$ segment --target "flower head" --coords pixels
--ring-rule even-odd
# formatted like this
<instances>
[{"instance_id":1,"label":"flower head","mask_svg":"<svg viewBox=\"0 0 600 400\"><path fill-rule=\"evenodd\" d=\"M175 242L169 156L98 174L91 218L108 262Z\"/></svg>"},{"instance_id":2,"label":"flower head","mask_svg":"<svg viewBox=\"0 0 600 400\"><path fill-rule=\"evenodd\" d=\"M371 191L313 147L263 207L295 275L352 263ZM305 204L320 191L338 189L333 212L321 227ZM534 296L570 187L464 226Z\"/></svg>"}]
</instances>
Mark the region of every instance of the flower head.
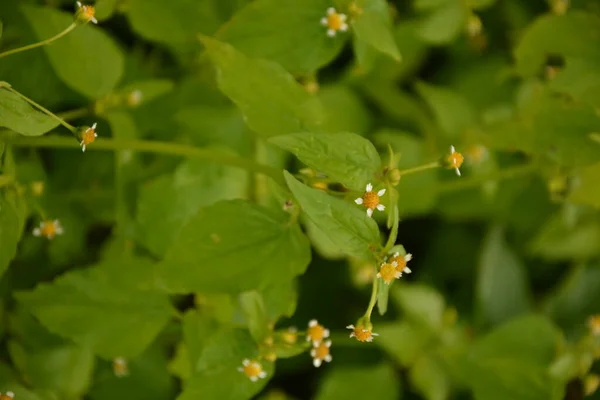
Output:
<instances>
[{"instance_id":1,"label":"flower head","mask_svg":"<svg viewBox=\"0 0 600 400\"><path fill-rule=\"evenodd\" d=\"M295 327L289 327L287 330L282 333L282 338L285 343L290 344L295 344L297 341L298 337L297 328Z\"/></svg>"},{"instance_id":2,"label":"flower head","mask_svg":"<svg viewBox=\"0 0 600 400\"><path fill-rule=\"evenodd\" d=\"M14 399L14 393L10 391L9 391L4 394L0 393L0 400L10 400Z\"/></svg>"},{"instance_id":3,"label":"flower head","mask_svg":"<svg viewBox=\"0 0 600 400\"><path fill-rule=\"evenodd\" d=\"M352 330L350 334L350 338L355 337L358 341L363 342L372 342L373 338L374 337L379 335L377 333L373 333L371 328L367 328L361 325L356 327L353 325L349 325L345 328Z\"/></svg>"},{"instance_id":4,"label":"flower head","mask_svg":"<svg viewBox=\"0 0 600 400\"><path fill-rule=\"evenodd\" d=\"M84 126L79 129L79 133L80 143L83 152L85 152L86 146L94 142L98 135L96 129L97 123L95 123L90 127Z\"/></svg>"},{"instance_id":5,"label":"flower head","mask_svg":"<svg viewBox=\"0 0 600 400\"><path fill-rule=\"evenodd\" d=\"M362 197L355 199L355 203L364 206L367 210L367 214L370 218L372 216L374 209L381 211L385 210L385 206L382 204L380 204L380 197L384 195L387 189L382 189L377 192L373 192L373 185L370 183L366 185L365 192Z\"/></svg>"},{"instance_id":6,"label":"flower head","mask_svg":"<svg viewBox=\"0 0 600 400\"><path fill-rule=\"evenodd\" d=\"M129 106L133 107L138 106L141 102L143 98L143 92L137 89L129 93L127 97L127 102Z\"/></svg>"},{"instance_id":7,"label":"flower head","mask_svg":"<svg viewBox=\"0 0 600 400\"><path fill-rule=\"evenodd\" d=\"M310 353L313 360L313 364L316 368L320 367L323 361L327 362L331 362L332 358L330 352L331 342L329 339L328 341L324 341L320 343L314 343Z\"/></svg>"},{"instance_id":8,"label":"flower head","mask_svg":"<svg viewBox=\"0 0 600 400\"><path fill-rule=\"evenodd\" d=\"M38 197L43 195L45 188L45 183L42 181L36 181L31 183L31 191L34 196Z\"/></svg>"},{"instance_id":9,"label":"flower head","mask_svg":"<svg viewBox=\"0 0 600 400\"><path fill-rule=\"evenodd\" d=\"M383 279L384 283L389 285L394 279L398 279L402 276L401 272L397 270L397 262L392 262L390 263L383 263L380 268L380 270L377 274L377 277Z\"/></svg>"},{"instance_id":10,"label":"flower head","mask_svg":"<svg viewBox=\"0 0 600 400\"><path fill-rule=\"evenodd\" d=\"M402 273L406 273L408 274L412 272L410 268L406 265L411 259L412 261L412 254L409 253L403 256L400 255L400 253L396 252L389 261L393 263L396 263L396 271Z\"/></svg>"},{"instance_id":11,"label":"flower head","mask_svg":"<svg viewBox=\"0 0 600 400\"><path fill-rule=\"evenodd\" d=\"M459 169L462 164L464 160L463 154L456 152L454 146L450 146L450 153L445 159L445 161L447 168L454 168L458 176L462 176Z\"/></svg>"},{"instance_id":12,"label":"flower head","mask_svg":"<svg viewBox=\"0 0 600 400\"><path fill-rule=\"evenodd\" d=\"M129 374L129 370L127 360L121 357L116 357L118 358L113 359L113 371L116 377L123 377L128 375Z\"/></svg>"},{"instance_id":13,"label":"flower head","mask_svg":"<svg viewBox=\"0 0 600 400\"><path fill-rule=\"evenodd\" d=\"M338 13L333 7L327 8L327 15L321 19L321 24L328 28L327 33L328 37L334 37L338 31L346 32L348 28L348 24L346 23L347 17L344 13Z\"/></svg>"},{"instance_id":14,"label":"flower head","mask_svg":"<svg viewBox=\"0 0 600 400\"><path fill-rule=\"evenodd\" d=\"M594 336L600 336L600 314L595 314L597 315L590 316L588 320L588 326L591 332Z\"/></svg>"},{"instance_id":15,"label":"flower head","mask_svg":"<svg viewBox=\"0 0 600 400\"><path fill-rule=\"evenodd\" d=\"M47 220L40 222L39 227L34 228L33 233L34 236L41 236L45 237L50 240L54 238L57 235L62 235L64 231L61 224L59 220Z\"/></svg>"},{"instance_id":16,"label":"flower head","mask_svg":"<svg viewBox=\"0 0 600 400\"><path fill-rule=\"evenodd\" d=\"M252 382L256 382L259 379L264 379L267 375L265 371L263 370L262 365L258 362L248 359L244 359L242 363L242 367L238 367L238 371L243 372Z\"/></svg>"},{"instance_id":17,"label":"flower head","mask_svg":"<svg viewBox=\"0 0 600 400\"><path fill-rule=\"evenodd\" d=\"M465 153L470 163L475 164L480 164L488 157L489 153L488 149L482 145L472 145L466 149Z\"/></svg>"},{"instance_id":18,"label":"flower head","mask_svg":"<svg viewBox=\"0 0 600 400\"><path fill-rule=\"evenodd\" d=\"M86 23L91 21L92 23L97 24L98 22L95 16L95 7L87 5L83 5L80 1L76 1L77 7L75 16L76 20L81 23Z\"/></svg>"},{"instance_id":19,"label":"flower head","mask_svg":"<svg viewBox=\"0 0 600 400\"><path fill-rule=\"evenodd\" d=\"M320 325L316 319L312 319L314 320L309 321L308 327L306 335L306 340L317 344L321 342L325 338L329 337L330 332L324 326Z\"/></svg>"}]
</instances>

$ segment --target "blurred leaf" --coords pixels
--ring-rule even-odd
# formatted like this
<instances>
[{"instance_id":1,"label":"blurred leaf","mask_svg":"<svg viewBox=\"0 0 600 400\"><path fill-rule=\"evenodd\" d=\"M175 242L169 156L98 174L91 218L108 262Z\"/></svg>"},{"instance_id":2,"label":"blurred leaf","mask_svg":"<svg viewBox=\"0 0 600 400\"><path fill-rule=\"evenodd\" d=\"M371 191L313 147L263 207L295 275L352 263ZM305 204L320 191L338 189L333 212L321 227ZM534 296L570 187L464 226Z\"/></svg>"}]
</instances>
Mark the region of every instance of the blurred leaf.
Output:
<instances>
[{"instance_id":1,"label":"blurred leaf","mask_svg":"<svg viewBox=\"0 0 600 400\"><path fill-rule=\"evenodd\" d=\"M3 83L0 83L0 126L5 127L11 130L27 136L39 136L57 127L59 124L56 120L35 109L24 100L15 94L1 87Z\"/></svg>"},{"instance_id":2,"label":"blurred leaf","mask_svg":"<svg viewBox=\"0 0 600 400\"><path fill-rule=\"evenodd\" d=\"M280 147L293 153L304 163L310 167L327 175L328 178L341 183L350 189L359 191L372 181L375 175L381 167L381 160L377 151L371 142L353 133L320 134L307 132L294 134L280 135L270 139L269 141Z\"/></svg>"},{"instance_id":3,"label":"blurred leaf","mask_svg":"<svg viewBox=\"0 0 600 400\"><path fill-rule=\"evenodd\" d=\"M448 89L437 87L421 82L416 85L417 91L427 103L434 115L440 128L447 134L448 139L454 140L459 138L466 128L470 127L475 121L473 110L466 100L456 93Z\"/></svg>"},{"instance_id":4,"label":"blurred leaf","mask_svg":"<svg viewBox=\"0 0 600 400\"><path fill-rule=\"evenodd\" d=\"M305 227L307 236L308 236L315 251L323 257L329 259L341 259L345 257L344 253L321 228L317 225L309 218L302 218L302 221Z\"/></svg>"},{"instance_id":5,"label":"blurred leaf","mask_svg":"<svg viewBox=\"0 0 600 400\"><path fill-rule=\"evenodd\" d=\"M268 334L269 332L269 322L264 301L260 293L256 291L247 291L249 292L244 292L239 295L239 300L242 310L247 321L250 333L256 343L262 343Z\"/></svg>"},{"instance_id":6,"label":"blurred leaf","mask_svg":"<svg viewBox=\"0 0 600 400\"><path fill-rule=\"evenodd\" d=\"M255 359L259 350L247 331L225 328L216 332L211 336L203 350L196 367L195 373L191 376L178 400L194 400L201 398L231 400L243 400L251 398L262 389L274 373L272 363L261 362L263 368L267 374L267 378L253 382L243 373L236 369L242 366L243 359Z\"/></svg>"},{"instance_id":7,"label":"blurred leaf","mask_svg":"<svg viewBox=\"0 0 600 400\"><path fill-rule=\"evenodd\" d=\"M96 10L95 17L100 21L108 19L115 13L117 6L118 0L96 0L94 5Z\"/></svg>"},{"instance_id":8,"label":"blurred leaf","mask_svg":"<svg viewBox=\"0 0 600 400\"><path fill-rule=\"evenodd\" d=\"M8 348L13 362L34 388L45 390L55 390L65 399L72 399L79 398L86 393L91 383L95 358L89 348L66 344L59 346L44 348L28 349L15 340L8 342Z\"/></svg>"},{"instance_id":9,"label":"blurred leaf","mask_svg":"<svg viewBox=\"0 0 600 400\"><path fill-rule=\"evenodd\" d=\"M580 181L578 185L574 188L568 197L569 201L572 202L582 204L588 204L600 209L600 163L596 163L580 170L577 176Z\"/></svg>"},{"instance_id":10,"label":"blurred leaf","mask_svg":"<svg viewBox=\"0 0 600 400\"><path fill-rule=\"evenodd\" d=\"M501 228L496 227L491 229L483 243L482 248L476 287L476 294L477 308L484 321L493 325L499 324L521 314L527 313L531 308L531 296L524 266L516 254L508 247Z\"/></svg>"},{"instance_id":11,"label":"blurred leaf","mask_svg":"<svg viewBox=\"0 0 600 400\"><path fill-rule=\"evenodd\" d=\"M160 0L131 0L128 4L128 10L127 15L134 30L143 37L150 40L173 45L193 44L198 33L207 34L213 34L224 21L218 12L218 2L211 0L199 2L192 0L175 0L167 2Z\"/></svg>"},{"instance_id":12,"label":"blurred leaf","mask_svg":"<svg viewBox=\"0 0 600 400\"><path fill-rule=\"evenodd\" d=\"M389 294L391 284L387 284L379 277L379 281L377 293L377 305L378 311L380 315L384 315L387 311L388 306Z\"/></svg>"},{"instance_id":13,"label":"blurred leaf","mask_svg":"<svg viewBox=\"0 0 600 400\"><path fill-rule=\"evenodd\" d=\"M322 127L322 131L330 133L341 132L354 132L361 135L369 132L372 121L372 117L368 108L363 99L353 90L349 87L344 85L327 85L320 88L317 94L319 99L323 105L327 117Z\"/></svg>"},{"instance_id":14,"label":"blurred leaf","mask_svg":"<svg viewBox=\"0 0 600 400\"><path fill-rule=\"evenodd\" d=\"M445 308L445 301L441 294L432 288L421 284L407 284L398 282L394 287L392 291L392 298L404 312L407 318L417 323L422 324L432 330L436 330L441 327L443 320L443 315Z\"/></svg>"},{"instance_id":15,"label":"blurred leaf","mask_svg":"<svg viewBox=\"0 0 600 400\"><path fill-rule=\"evenodd\" d=\"M274 284L260 291L264 301L266 314L269 321L275 321L282 316L291 317L294 313L296 309L298 299L296 286L296 282L292 280Z\"/></svg>"},{"instance_id":16,"label":"blurred leaf","mask_svg":"<svg viewBox=\"0 0 600 400\"><path fill-rule=\"evenodd\" d=\"M186 223L177 239L167 252L164 261L159 265L158 276L171 291L178 292L239 292L266 287L270 284L286 281L303 272L310 261L310 254L308 241L297 224L290 224L288 214L281 211L275 212L247 202L234 200L221 202L202 209Z\"/></svg>"},{"instance_id":17,"label":"blurred leaf","mask_svg":"<svg viewBox=\"0 0 600 400\"><path fill-rule=\"evenodd\" d=\"M249 127L262 137L267 137L290 133L317 130L324 117L324 112L319 100L308 93L280 66L274 63L258 59L248 58L229 45L203 36L202 41L206 48L209 56L217 70L217 80L220 88L242 111Z\"/></svg>"},{"instance_id":18,"label":"blurred leaf","mask_svg":"<svg viewBox=\"0 0 600 400\"><path fill-rule=\"evenodd\" d=\"M26 211L26 205L23 198L16 193L11 189L0 189L0 278L4 273L15 256L17 251L17 246L21 237L25 223Z\"/></svg>"},{"instance_id":19,"label":"blurred leaf","mask_svg":"<svg viewBox=\"0 0 600 400\"><path fill-rule=\"evenodd\" d=\"M26 387L17 377L15 373L11 370L9 366L3 363L0 363L0 387L5 388L10 388L16 399L21 400L57 400L56 396L52 394L39 394Z\"/></svg>"},{"instance_id":20,"label":"blurred leaf","mask_svg":"<svg viewBox=\"0 0 600 400\"><path fill-rule=\"evenodd\" d=\"M124 65L123 57L119 49L109 36L96 27L87 24L78 27L72 32L48 46L44 46L44 50L57 74L67 86L90 98L95 98L108 93L115 88L123 73ZM42 8L23 5L22 9L25 16L41 41L61 32L73 22L73 15L49 8Z\"/></svg>"},{"instance_id":21,"label":"blurred leaf","mask_svg":"<svg viewBox=\"0 0 600 400\"><path fill-rule=\"evenodd\" d=\"M455 39L462 29L466 21L466 10L461 1L455 0L434 0L431 4L427 4L421 1L421 8L430 8L430 13L423 20L418 30L420 37L424 40L432 44L437 45L446 44Z\"/></svg>"},{"instance_id":22,"label":"blurred leaf","mask_svg":"<svg viewBox=\"0 0 600 400\"><path fill-rule=\"evenodd\" d=\"M211 205L220 200L234 199L244 197L246 193L246 173L240 170L199 160L189 160L180 164L173 175L163 175L141 187L137 206L136 233L138 240L154 254L159 256L163 256L184 227L202 207Z\"/></svg>"},{"instance_id":23,"label":"blurred leaf","mask_svg":"<svg viewBox=\"0 0 600 400\"><path fill-rule=\"evenodd\" d=\"M397 322L377 325L375 331L380 335L377 339L376 343L385 351L391 355L397 363L404 367L410 367L427 351L430 344L434 339L434 335L425 328L413 323L406 321Z\"/></svg>"},{"instance_id":24,"label":"blurred leaf","mask_svg":"<svg viewBox=\"0 0 600 400\"><path fill-rule=\"evenodd\" d=\"M410 370L409 377L411 384L426 400L443 400L447 399L450 392L450 382L449 377L441 362L435 358L426 356L420 357Z\"/></svg>"},{"instance_id":25,"label":"blurred leaf","mask_svg":"<svg viewBox=\"0 0 600 400\"><path fill-rule=\"evenodd\" d=\"M174 90L174 82L167 79L151 79L147 80L141 80L130 83L118 91L130 95L135 92L140 94L140 102L134 106L137 107L142 104L149 102Z\"/></svg>"},{"instance_id":26,"label":"blurred leaf","mask_svg":"<svg viewBox=\"0 0 600 400\"><path fill-rule=\"evenodd\" d=\"M230 44L237 49L250 57L263 58L276 62L294 74L304 74L313 72L332 61L341 50L345 41L343 33L333 38L326 36L327 28L319 24L319 20L325 16L327 8L332 4L326 0L258 0L250 3L236 14L233 18L218 31L217 38Z\"/></svg>"},{"instance_id":27,"label":"blurred leaf","mask_svg":"<svg viewBox=\"0 0 600 400\"><path fill-rule=\"evenodd\" d=\"M43 325L56 334L66 337L83 346L90 346L96 354L108 359L116 357L133 357L141 353L157 335L174 313L166 295L153 292L137 290L107 279L101 272L92 268L66 273L51 283L40 283L33 291L17 293L16 298L41 321Z\"/></svg>"},{"instance_id":28,"label":"blurred leaf","mask_svg":"<svg viewBox=\"0 0 600 400\"><path fill-rule=\"evenodd\" d=\"M395 400L399 399L401 394L399 381L395 376L394 370L390 365L382 363L377 365L370 365L351 367L337 367L330 371L321 384L315 399L318 400L334 400L354 398L368 398L384 400Z\"/></svg>"},{"instance_id":29,"label":"blurred leaf","mask_svg":"<svg viewBox=\"0 0 600 400\"><path fill-rule=\"evenodd\" d=\"M289 173L284 172L288 186L299 203L303 211L310 220L337 246L346 254L363 259L369 259L373 257L373 253L380 245L380 234L376 223L354 204L330 196L318 190L307 187L301 183Z\"/></svg>"},{"instance_id":30,"label":"blurred leaf","mask_svg":"<svg viewBox=\"0 0 600 400\"><path fill-rule=\"evenodd\" d=\"M384 0L360 0L357 6L361 8L361 12L356 21L352 23L352 27L357 39L364 42L383 53L387 54L397 61L401 61L401 55L393 35L391 18L389 14L389 4Z\"/></svg>"}]
</instances>

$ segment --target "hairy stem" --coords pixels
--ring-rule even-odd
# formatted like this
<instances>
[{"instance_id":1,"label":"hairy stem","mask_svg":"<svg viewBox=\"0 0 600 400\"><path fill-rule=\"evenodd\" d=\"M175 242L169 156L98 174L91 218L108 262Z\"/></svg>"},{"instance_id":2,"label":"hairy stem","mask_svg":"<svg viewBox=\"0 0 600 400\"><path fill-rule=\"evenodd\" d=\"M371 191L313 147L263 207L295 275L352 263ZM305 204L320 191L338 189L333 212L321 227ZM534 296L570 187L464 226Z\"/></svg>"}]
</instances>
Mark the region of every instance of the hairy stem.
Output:
<instances>
[{"instance_id":1,"label":"hairy stem","mask_svg":"<svg viewBox=\"0 0 600 400\"><path fill-rule=\"evenodd\" d=\"M402 176L422 171L439 167L440 165L441 164L437 161L415 167L402 170L400 170L400 176Z\"/></svg>"}]
</instances>

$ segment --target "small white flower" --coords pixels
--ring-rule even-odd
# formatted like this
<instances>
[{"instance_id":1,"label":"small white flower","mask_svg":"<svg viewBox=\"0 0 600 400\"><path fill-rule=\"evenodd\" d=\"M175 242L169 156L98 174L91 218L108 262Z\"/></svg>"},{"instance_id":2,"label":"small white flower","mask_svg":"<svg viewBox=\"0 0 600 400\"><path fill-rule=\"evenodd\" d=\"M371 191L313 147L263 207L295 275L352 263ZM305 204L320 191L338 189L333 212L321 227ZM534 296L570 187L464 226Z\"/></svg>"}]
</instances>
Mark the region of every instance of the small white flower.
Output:
<instances>
[{"instance_id":1,"label":"small white flower","mask_svg":"<svg viewBox=\"0 0 600 400\"><path fill-rule=\"evenodd\" d=\"M313 360L313 365L317 368L321 366L323 361L328 362L332 362L332 357L330 353L331 342L330 340L319 343L320 344L314 343L310 353Z\"/></svg>"},{"instance_id":2,"label":"small white flower","mask_svg":"<svg viewBox=\"0 0 600 400\"><path fill-rule=\"evenodd\" d=\"M351 329L352 331L349 337L352 338L356 338L358 341L363 342L371 342L373 341L373 337L378 336L380 335L376 333L375 333L370 329L366 329L359 327L358 328L353 325L349 325L345 328L347 329Z\"/></svg>"},{"instance_id":3,"label":"small white flower","mask_svg":"<svg viewBox=\"0 0 600 400\"><path fill-rule=\"evenodd\" d=\"M86 148L87 145L93 143L98 136L97 132L96 131L97 123L95 123L90 127L86 128L82 128L80 135L80 140L81 138L80 144L82 148L82 152L85 152Z\"/></svg>"},{"instance_id":4,"label":"small white flower","mask_svg":"<svg viewBox=\"0 0 600 400\"><path fill-rule=\"evenodd\" d=\"M59 220L48 220L40 222L40 226L33 229L33 235L38 237L41 236L45 237L50 240L54 238L57 235L62 235L64 232L63 228Z\"/></svg>"},{"instance_id":5,"label":"small white flower","mask_svg":"<svg viewBox=\"0 0 600 400\"><path fill-rule=\"evenodd\" d=\"M462 164L464 160L464 158L462 154L457 152L454 146L450 146L450 153L446 158L446 162L447 168L454 169L455 169L457 175L461 177L461 173L459 169Z\"/></svg>"},{"instance_id":6,"label":"small white flower","mask_svg":"<svg viewBox=\"0 0 600 400\"><path fill-rule=\"evenodd\" d=\"M86 22L90 21L95 24L99 23L95 17L95 9L93 6L85 5L84 5L79 1L76 2L78 8L77 13L78 19L79 17L82 22Z\"/></svg>"},{"instance_id":7,"label":"small white flower","mask_svg":"<svg viewBox=\"0 0 600 400\"><path fill-rule=\"evenodd\" d=\"M306 341L311 341L316 344L320 343L324 339L330 336L330 331L323 326L319 324L315 318L309 321L306 337Z\"/></svg>"},{"instance_id":8,"label":"small white flower","mask_svg":"<svg viewBox=\"0 0 600 400\"><path fill-rule=\"evenodd\" d=\"M402 256L397 252L392 255L391 261L397 265L396 269L400 272L409 274L412 272L411 270L407 265L408 262L412 260L412 254L409 253L404 256Z\"/></svg>"},{"instance_id":9,"label":"small white flower","mask_svg":"<svg viewBox=\"0 0 600 400\"><path fill-rule=\"evenodd\" d=\"M327 36L334 37L338 31L344 32L348 30L348 24L346 23L347 17L344 13L337 13L334 7L327 8L327 16L320 19L320 21L323 26L327 27Z\"/></svg>"},{"instance_id":10,"label":"small white flower","mask_svg":"<svg viewBox=\"0 0 600 400\"><path fill-rule=\"evenodd\" d=\"M244 373L252 382L256 382L258 379L262 379L266 378L267 374L263 369L261 364L255 361L252 361L248 359L244 359L242 363L242 367L238 367L238 371Z\"/></svg>"},{"instance_id":11,"label":"small white flower","mask_svg":"<svg viewBox=\"0 0 600 400\"><path fill-rule=\"evenodd\" d=\"M355 199L355 204L362 205L367 208L366 214L371 218L374 210L375 209L382 211L386 210L384 204L380 204L380 199L385 193L387 189L382 189L377 192L373 192L373 187L371 183L366 185L365 192L362 197Z\"/></svg>"},{"instance_id":12,"label":"small white flower","mask_svg":"<svg viewBox=\"0 0 600 400\"><path fill-rule=\"evenodd\" d=\"M127 360L122 357L118 357L113 360L113 371L116 377L123 377L128 375L129 374L129 370Z\"/></svg>"}]
</instances>

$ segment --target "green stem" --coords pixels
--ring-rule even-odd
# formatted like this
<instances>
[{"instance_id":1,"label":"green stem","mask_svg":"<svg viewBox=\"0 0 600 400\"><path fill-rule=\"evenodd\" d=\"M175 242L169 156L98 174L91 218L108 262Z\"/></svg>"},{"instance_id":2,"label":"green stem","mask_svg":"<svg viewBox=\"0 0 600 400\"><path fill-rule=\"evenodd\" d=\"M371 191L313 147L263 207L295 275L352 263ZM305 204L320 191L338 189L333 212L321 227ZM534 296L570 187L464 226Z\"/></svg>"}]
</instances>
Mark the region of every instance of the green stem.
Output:
<instances>
[{"instance_id":1,"label":"green stem","mask_svg":"<svg viewBox=\"0 0 600 400\"><path fill-rule=\"evenodd\" d=\"M516 178L520 176L526 175L536 171L539 167L535 162L508 168L496 171L490 174L468 178L462 179L440 184L438 187L438 193L448 193L479 186L488 182Z\"/></svg>"},{"instance_id":2,"label":"green stem","mask_svg":"<svg viewBox=\"0 0 600 400\"><path fill-rule=\"evenodd\" d=\"M405 175L406 175L426 170L439 167L440 165L439 161L435 161L430 163L415 167L402 170L399 171L401 177Z\"/></svg>"},{"instance_id":3,"label":"green stem","mask_svg":"<svg viewBox=\"0 0 600 400\"><path fill-rule=\"evenodd\" d=\"M76 109L67 111L56 114L56 115L64 120L71 120L81 118L89 115L90 113L90 108L88 107L83 107Z\"/></svg>"},{"instance_id":4,"label":"green stem","mask_svg":"<svg viewBox=\"0 0 600 400\"><path fill-rule=\"evenodd\" d=\"M368 307L364 315L364 318L368 321L370 321L370 318L375 305L377 300L378 289L379 279L378 277L374 277L371 296Z\"/></svg>"},{"instance_id":5,"label":"green stem","mask_svg":"<svg viewBox=\"0 0 600 400\"><path fill-rule=\"evenodd\" d=\"M29 50L49 44L56 40L57 40L64 36L76 28L79 25L75 22L74 22L64 30L56 35L52 37L36 43L13 49L0 53L0 58L13 54Z\"/></svg>"},{"instance_id":6,"label":"green stem","mask_svg":"<svg viewBox=\"0 0 600 400\"><path fill-rule=\"evenodd\" d=\"M34 101L14 89L8 84L4 83L2 87L18 96L40 110L49 116L57 121L62 125L68 129L74 134L76 134L77 130L76 128L65 121L50 111Z\"/></svg>"},{"instance_id":7,"label":"green stem","mask_svg":"<svg viewBox=\"0 0 600 400\"><path fill-rule=\"evenodd\" d=\"M226 165L243 169L269 176L279 183L285 185L282 172L281 170L240 157L213 150L202 149L178 144L156 141L132 140L118 140L102 138L95 141L88 149L92 151L95 150L131 150L140 152L164 154L201 159L218 164ZM70 138L53 136L40 137L8 136L3 139L14 146L21 147L56 148L80 148L79 144Z\"/></svg>"},{"instance_id":8,"label":"green stem","mask_svg":"<svg viewBox=\"0 0 600 400\"><path fill-rule=\"evenodd\" d=\"M394 245L396 241L398 233L399 219L399 212L397 204L396 204L393 209L394 214L393 219L393 223L391 231L385 246L382 252L384 255L389 252L389 251Z\"/></svg>"},{"instance_id":9,"label":"green stem","mask_svg":"<svg viewBox=\"0 0 600 400\"><path fill-rule=\"evenodd\" d=\"M10 175L0 175L0 188L4 186L10 185L10 184L14 182L14 177Z\"/></svg>"}]
</instances>

